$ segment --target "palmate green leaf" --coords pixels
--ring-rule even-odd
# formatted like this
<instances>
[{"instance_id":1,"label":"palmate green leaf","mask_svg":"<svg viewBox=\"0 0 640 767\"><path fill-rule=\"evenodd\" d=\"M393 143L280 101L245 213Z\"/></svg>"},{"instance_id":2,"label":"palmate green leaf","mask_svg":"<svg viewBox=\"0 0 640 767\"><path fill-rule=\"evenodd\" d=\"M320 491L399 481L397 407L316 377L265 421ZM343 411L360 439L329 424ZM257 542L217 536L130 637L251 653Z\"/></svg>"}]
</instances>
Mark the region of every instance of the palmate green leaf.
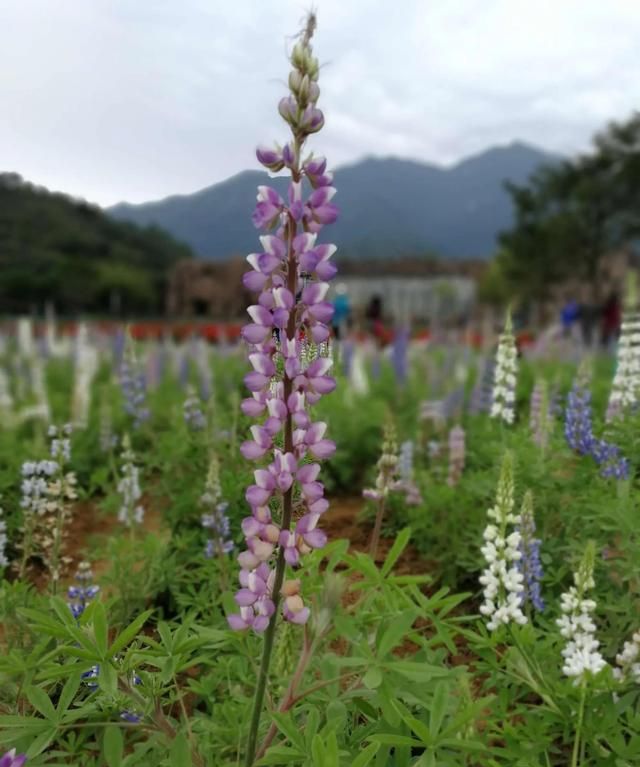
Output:
<instances>
[{"instance_id":1,"label":"palmate green leaf","mask_svg":"<svg viewBox=\"0 0 640 767\"><path fill-rule=\"evenodd\" d=\"M39 610L22 607L18 609L18 613L29 620L30 626L40 632L44 633L49 636L61 639L67 637L67 632L64 626L57 622L47 614Z\"/></svg>"},{"instance_id":2,"label":"palmate green leaf","mask_svg":"<svg viewBox=\"0 0 640 767\"><path fill-rule=\"evenodd\" d=\"M312 741L311 752L314 767L340 767L339 762L339 754L336 734L332 731L325 742L319 734L315 735Z\"/></svg>"},{"instance_id":3,"label":"palmate green leaf","mask_svg":"<svg viewBox=\"0 0 640 767\"><path fill-rule=\"evenodd\" d=\"M27 698L34 709L47 719L53 722L58 721L58 713L55 709L48 694L42 688L34 686L28 686L25 690Z\"/></svg>"},{"instance_id":4,"label":"palmate green leaf","mask_svg":"<svg viewBox=\"0 0 640 767\"><path fill-rule=\"evenodd\" d=\"M138 616L115 638L108 651L108 657L111 658L115 655L120 652L134 639L153 612L152 610L147 610Z\"/></svg>"}]
</instances>

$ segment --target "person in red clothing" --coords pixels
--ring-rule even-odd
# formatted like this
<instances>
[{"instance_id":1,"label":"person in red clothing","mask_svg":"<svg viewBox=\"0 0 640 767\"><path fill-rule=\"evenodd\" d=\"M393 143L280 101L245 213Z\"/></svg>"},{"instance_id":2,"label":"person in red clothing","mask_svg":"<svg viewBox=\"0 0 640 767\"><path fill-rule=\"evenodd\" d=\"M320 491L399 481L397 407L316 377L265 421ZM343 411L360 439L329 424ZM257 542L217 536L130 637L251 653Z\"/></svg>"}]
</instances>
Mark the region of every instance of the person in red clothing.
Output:
<instances>
[{"instance_id":1,"label":"person in red clothing","mask_svg":"<svg viewBox=\"0 0 640 767\"><path fill-rule=\"evenodd\" d=\"M615 291L610 294L603 307L602 312L602 342L603 346L607 347L618 337L621 321L621 310L619 297Z\"/></svg>"}]
</instances>

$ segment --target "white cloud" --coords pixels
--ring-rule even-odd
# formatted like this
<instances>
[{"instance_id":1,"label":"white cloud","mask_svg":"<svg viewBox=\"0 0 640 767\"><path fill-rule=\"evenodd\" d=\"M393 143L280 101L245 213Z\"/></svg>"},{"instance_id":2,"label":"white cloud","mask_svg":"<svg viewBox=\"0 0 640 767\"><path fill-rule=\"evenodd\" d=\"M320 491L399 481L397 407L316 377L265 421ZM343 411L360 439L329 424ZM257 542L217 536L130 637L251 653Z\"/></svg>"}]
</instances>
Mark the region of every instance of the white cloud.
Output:
<instances>
[{"instance_id":1,"label":"white cloud","mask_svg":"<svg viewBox=\"0 0 640 767\"><path fill-rule=\"evenodd\" d=\"M299 0L99 0L61 3L57 0L1 0L3 24L0 30L0 166L43 184L106 204L122 199L140 201L198 189L254 164L253 146L284 135L275 109L287 75L285 53L307 5ZM536 0L348 0L316 0L319 24L315 48L323 64L320 88L328 125L316 142L334 163L350 161L367 154L393 154L446 164L489 145L519 138L559 152L584 150L591 134L608 120L624 117L636 107L640 81L636 47L640 34L640 5L634 0Z\"/></svg>"}]
</instances>

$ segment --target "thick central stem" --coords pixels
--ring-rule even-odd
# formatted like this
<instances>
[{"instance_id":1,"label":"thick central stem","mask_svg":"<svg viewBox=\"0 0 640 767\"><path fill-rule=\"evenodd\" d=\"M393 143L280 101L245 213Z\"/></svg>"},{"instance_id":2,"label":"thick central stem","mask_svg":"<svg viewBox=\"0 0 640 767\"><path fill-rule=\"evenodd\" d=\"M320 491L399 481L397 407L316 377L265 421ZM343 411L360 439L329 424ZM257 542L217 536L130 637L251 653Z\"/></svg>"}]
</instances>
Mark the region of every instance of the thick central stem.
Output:
<instances>
[{"instance_id":1,"label":"thick central stem","mask_svg":"<svg viewBox=\"0 0 640 767\"><path fill-rule=\"evenodd\" d=\"M253 765L256 751L258 734L271 657L274 643L282 586L286 564L284 556L284 547L279 546L271 597L275 608L265 632L263 650L258 676L246 754L245 767ZM290 219L287 225L288 255L287 264L287 287L295 298L297 294L297 265L293 248L293 240L296 234L296 223ZM293 505L293 485L283 495L282 517L280 526L283 531L290 530ZM293 452L293 425L292 416L288 409L284 429L284 453ZM289 318L286 333L288 339L296 339L296 308L295 304ZM292 392L292 381L284 371L283 377L284 399L286 404Z\"/></svg>"}]
</instances>

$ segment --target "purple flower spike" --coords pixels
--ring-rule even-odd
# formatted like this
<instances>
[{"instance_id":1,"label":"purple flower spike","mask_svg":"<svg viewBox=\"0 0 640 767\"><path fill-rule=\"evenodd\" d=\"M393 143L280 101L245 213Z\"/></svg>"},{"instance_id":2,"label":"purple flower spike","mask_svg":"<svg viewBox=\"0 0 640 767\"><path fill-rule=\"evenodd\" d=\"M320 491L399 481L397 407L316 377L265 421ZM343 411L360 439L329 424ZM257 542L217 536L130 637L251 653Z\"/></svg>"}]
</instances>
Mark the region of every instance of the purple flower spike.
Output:
<instances>
[{"instance_id":1,"label":"purple flower spike","mask_svg":"<svg viewBox=\"0 0 640 767\"><path fill-rule=\"evenodd\" d=\"M298 625L306 623L311 612L302 599L300 581L285 579L286 568L296 568L306 554L325 545L327 538L318 525L328 506L322 483L318 481L321 460L331 457L337 446L326 436L327 424L311 419L310 408L335 387L328 344L334 305L327 300L328 282L337 272L331 260L337 247L317 241L322 228L337 219L337 209L332 201L336 191L325 158L304 157L305 139L322 128L325 118L316 105L320 92L317 83L319 66L311 51L309 32L294 47L291 58L293 70L288 78L290 93L279 101L278 112L291 129L292 137L274 150L259 147L256 158L271 171L289 169L291 176L285 200L269 186L259 186L253 224L265 233L259 238L263 250L246 257L251 270L243 276L243 285L258 296L247 311L251 321L241 331L248 348L252 370L243 379L250 395L240 404L243 414L259 420L239 449L246 460L257 461L253 483L246 489L245 499L251 513L241 522L247 549L238 555L240 588L235 597L239 610L227 618L233 630L265 631L279 606L285 619Z\"/></svg>"}]
</instances>

